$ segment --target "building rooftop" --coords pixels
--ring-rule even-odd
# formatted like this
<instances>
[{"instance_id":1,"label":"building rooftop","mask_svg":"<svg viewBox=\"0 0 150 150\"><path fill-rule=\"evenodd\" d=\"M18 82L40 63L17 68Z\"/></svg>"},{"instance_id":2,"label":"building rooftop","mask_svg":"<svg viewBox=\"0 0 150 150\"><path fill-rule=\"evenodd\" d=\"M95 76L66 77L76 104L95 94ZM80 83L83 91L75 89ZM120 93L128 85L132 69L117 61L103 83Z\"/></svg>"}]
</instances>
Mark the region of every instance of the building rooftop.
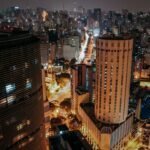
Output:
<instances>
[{"instance_id":1,"label":"building rooftop","mask_svg":"<svg viewBox=\"0 0 150 150\"><path fill-rule=\"evenodd\" d=\"M146 120L150 119L150 96L148 96L145 98L146 99L142 101L141 110L141 118L142 120Z\"/></svg>"},{"instance_id":2,"label":"building rooftop","mask_svg":"<svg viewBox=\"0 0 150 150\"><path fill-rule=\"evenodd\" d=\"M128 34L121 35L117 36L113 34L105 34L107 35L103 35L103 36L98 38L98 39L107 40L129 40L133 38Z\"/></svg>"},{"instance_id":3,"label":"building rooftop","mask_svg":"<svg viewBox=\"0 0 150 150\"><path fill-rule=\"evenodd\" d=\"M88 92L88 90L87 90L83 87L82 86L78 86L76 89L77 94L80 95L84 94Z\"/></svg>"},{"instance_id":4,"label":"building rooftop","mask_svg":"<svg viewBox=\"0 0 150 150\"><path fill-rule=\"evenodd\" d=\"M98 130L102 130L103 127L107 127L111 129L112 132L118 128L122 123L120 124L110 124L104 123L96 119L96 117L94 111L94 104L92 103L83 103L79 105L82 107L82 108L90 118L97 127L98 128L100 129ZM127 118L128 119L131 115L131 113L130 113Z\"/></svg>"},{"instance_id":5,"label":"building rooftop","mask_svg":"<svg viewBox=\"0 0 150 150\"><path fill-rule=\"evenodd\" d=\"M147 123L144 124L143 128L147 129L150 133L150 120L148 120Z\"/></svg>"},{"instance_id":6,"label":"building rooftop","mask_svg":"<svg viewBox=\"0 0 150 150\"><path fill-rule=\"evenodd\" d=\"M17 46L26 45L28 43L33 43L38 41L40 40L36 37L32 35L27 31L23 31L17 30L16 31L8 32L0 32L0 49L2 49L11 47L15 47L16 45L17 42Z\"/></svg>"},{"instance_id":7,"label":"building rooftop","mask_svg":"<svg viewBox=\"0 0 150 150\"><path fill-rule=\"evenodd\" d=\"M49 139L50 149L53 150L65 150L61 144L60 143L60 139L61 141L60 136L53 136L55 137L50 137Z\"/></svg>"},{"instance_id":8,"label":"building rooftop","mask_svg":"<svg viewBox=\"0 0 150 150\"><path fill-rule=\"evenodd\" d=\"M58 130L64 132L64 131L68 131L68 127L64 124L62 125L58 125L57 128Z\"/></svg>"},{"instance_id":9,"label":"building rooftop","mask_svg":"<svg viewBox=\"0 0 150 150\"><path fill-rule=\"evenodd\" d=\"M83 64L74 64L76 65L72 65L71 68L77 70L80 66L93 67L91 65Z\"/></svg>"},{"instance_id":10,"label":"building rooftop","mask_svg":"<svg viewBox=\"0 0 150 150\"><path fill-rule=\"evenodd\" d=\"M67 131L69 132L65 132L65 133L58 136L51 137L49 138L50 148L52 150L68 150L68 146L67 146L65 145L69 145L69 146L71 149L72 150L92 150L91 146L90 146L86 140L80 132L81 131Z\"/></svg>"}]
</instances>

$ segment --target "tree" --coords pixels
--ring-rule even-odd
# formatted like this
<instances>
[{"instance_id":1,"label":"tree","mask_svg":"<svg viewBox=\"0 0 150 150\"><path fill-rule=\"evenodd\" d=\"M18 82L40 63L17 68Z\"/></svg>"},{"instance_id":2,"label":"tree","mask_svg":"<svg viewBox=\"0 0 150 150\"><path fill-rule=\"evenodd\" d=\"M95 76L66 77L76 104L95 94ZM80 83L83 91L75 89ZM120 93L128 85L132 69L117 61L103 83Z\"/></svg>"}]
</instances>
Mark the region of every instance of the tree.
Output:
<instances>
[{"instance_id":1,"label":"tree","mask_svg":"<svg viewBox=\"0 0 150 150\"><path fill-rule=\"evenodd\" d=\"M72 58L70 62L70 66L74 65L76 62L77 61L76 58Z\"/></svg>"},{"instance_id":2,"label":"tree","mask_svg":"<svg viewBox=\"0 0 150 150\"><path fill-rule=\"evenodd\" d=\"M52 112L56 109L56 105L52 104L54 103L49 102L49 108Z\"/></svg>"},{"instance_id":3,"label":"tree","mask_svg":"<svg viewBox=\"0 0 150 150\"><path fill-rule=\"evenodd\" d=\"M55 127L59 125L62 124L62 119L58 117L56 118L52 118L50 121L51 126L53 129L57 128Z\"/></svg>"},{"instance_id":4,"label":"tree","mask_svg":"<svg viewBox=\"0 0 150 150\"><path fill-rule=\"evenodd\" d=\"M76 115L69 123L69 127L73 129L77 129L77 128L81 127L81 122L77 119Z\"/></svg>"}]
</instances>

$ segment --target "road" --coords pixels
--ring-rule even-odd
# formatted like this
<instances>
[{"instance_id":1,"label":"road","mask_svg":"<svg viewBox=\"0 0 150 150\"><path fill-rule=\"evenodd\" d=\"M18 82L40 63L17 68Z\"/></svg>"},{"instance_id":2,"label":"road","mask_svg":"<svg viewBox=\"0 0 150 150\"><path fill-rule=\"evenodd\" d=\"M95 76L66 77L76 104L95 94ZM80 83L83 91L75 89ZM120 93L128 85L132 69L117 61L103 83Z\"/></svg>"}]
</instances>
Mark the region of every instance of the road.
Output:
<instances>
[{"instance_id":1,"label":"road","mask_svg":"<svg viewBox=\"0 0 150 150\"><path fill-rule=\"evenodd\" d=\"M49 98L49 102L51 102L57 100L60 102L64 100L66 98L70 98L71 94L70 89L70 83L69 80L65 87L60 90L58 91L60 92L55 93L55 97L54 95L50 100Z\"/></svg>"}]
</instances>

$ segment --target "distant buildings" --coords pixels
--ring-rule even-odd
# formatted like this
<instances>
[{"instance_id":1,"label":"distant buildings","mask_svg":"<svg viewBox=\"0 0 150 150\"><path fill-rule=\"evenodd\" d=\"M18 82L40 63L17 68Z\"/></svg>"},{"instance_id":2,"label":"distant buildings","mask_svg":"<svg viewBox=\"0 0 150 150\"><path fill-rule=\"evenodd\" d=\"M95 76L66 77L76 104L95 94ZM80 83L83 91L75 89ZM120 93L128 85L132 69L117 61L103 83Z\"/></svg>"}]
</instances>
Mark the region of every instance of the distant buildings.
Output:
<instances>
[{"instance_id":1,"label":"distant buildings","mask_svg":"<svg viewBox=\"0 0 150 150\"><path fill-rule=\"evenodd\" d=\"M26 32L16 32L12 33L0 33L0 149L29 149L27 150L34 149L45 150L45 138L43 122L44 117L43 110L42 84L41 77L41 64L40 57L39 40L33 36Z\"/></svg>"},{"instance_id":2,"label":"distant buildings","mask_svg":"<svg viewBox=\"0 0 150 150\"><path fill-rule=\"evenodd\" d=\"M40 49L41 59L41 63L43 66L48 64L49 59L50 45L48 37L48 34L46 33L41 33L37 35L40 40Z\"/></svg>"},{"instance_id":3,"label":"distant buildings","mask_svg":"<svg viewBox=\"0 0 150 150\"><path fill-rule=\"evenodd\" d=\"M78 36L71 36L64 38L63 50L63 54L62 57L67 58L65 59L72 60L70 59L74 58L78 59L80 48L80 37Z\"/></svg>"},{"instance_id":4,"label":"distant buildings","mask_svg":"<svg viewBox=\"0 0 150 150\"><path fill-rule=\"evenodd\" d=\"M124 149L125 144L129 141L133 120L137 131L134 133L134 137L139 134L139 127L136 120L147 121L150 113L149 108L150 70L150 29L149 25L150 19L150 12L140 12L132 13L127 10L121 12L113 11L103 11L99 8L91 9L87 11L82 7L73 11L49 11L42 8L32 9L22 9L18 7L12 7L0 12L0 31L8 32L13 30L15 26L24 30L28 30L38 36L41 40L40 46L41 56L41 61L43 68L43 93L45 117L45 128L47 137L53 134L50 122L50 105L48 100L58 100L58 91L60 87L57 83L55 75L64 72L71 73L72 113L77 115L78 119L82 121L81 131L91 145L93 150L103 149L104 150L116 150ZM0 142L5 149L14 148L24 148L35 144L41 145L44 138L39 136L43 129L41 129L43 116L42 115L41 89L39 51L39 47L37 39L28 34L21 34L17 32L18 36L10 36L7 45L1 37L7 37L8 34L0 35L0 69L0 112L2 109L0 124ZM71 149L72 144L70 135L64 136L60 135L54 139L53 144L59 147ZM142 130L142 137L146 142L148 128L146 124ZM121 34L129 34L133 37L134 41L126 36L120 37ZM130 105L128 110L129 94L130 96ZM131 112L136 110L134 118ZM71 64L75 64L75 59L78 62L70 68ZM133 84L130 91L130 83ZM95 55L95 46L96 48L96 58ZM61 144L57 145L58 140ZM8 132L12 133L12 135L7 133ZM96 67L94 66L96 60Z\"/></svg>"}]
</instances>

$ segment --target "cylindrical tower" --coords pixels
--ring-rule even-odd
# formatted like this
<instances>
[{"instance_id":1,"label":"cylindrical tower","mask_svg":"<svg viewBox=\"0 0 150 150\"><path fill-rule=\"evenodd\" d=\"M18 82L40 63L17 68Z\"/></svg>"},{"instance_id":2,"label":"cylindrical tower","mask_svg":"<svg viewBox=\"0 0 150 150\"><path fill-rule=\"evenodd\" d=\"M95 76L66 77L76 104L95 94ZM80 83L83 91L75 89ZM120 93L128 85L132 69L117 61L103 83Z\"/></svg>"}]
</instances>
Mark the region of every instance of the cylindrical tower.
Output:
<instances>
[{"instance_id":1,"label":"cylindrical tower","mask_svg":"<svg viewBox=\"0 0 150 150\"><path fill-rule=\"evenodd\" d=\"M131 38L127 37L104 37L98 39L96 45L96 77L96 91L95 110L95 114L97 119L105 123L116 124L123 122L126 118L128 113L128 104L130 87L131 67L132 61L132 57L133 41Z\"/></svg>"}]
</instances>

